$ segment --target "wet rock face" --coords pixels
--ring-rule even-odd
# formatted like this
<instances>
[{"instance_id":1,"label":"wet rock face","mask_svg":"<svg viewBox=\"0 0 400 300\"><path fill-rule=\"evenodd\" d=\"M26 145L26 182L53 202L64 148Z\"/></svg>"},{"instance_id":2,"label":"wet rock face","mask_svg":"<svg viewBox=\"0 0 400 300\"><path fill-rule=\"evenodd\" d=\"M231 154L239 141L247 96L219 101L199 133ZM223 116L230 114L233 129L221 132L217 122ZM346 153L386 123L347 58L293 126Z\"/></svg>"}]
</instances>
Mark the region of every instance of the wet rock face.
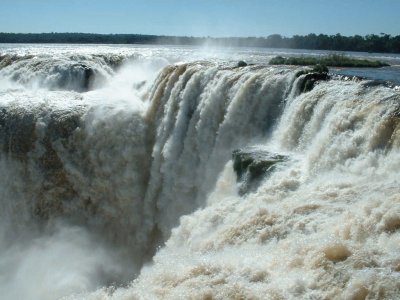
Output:
<instances>
[{"instance_id":1,"label":"wet rock face","mask_svg":"<svg viewBox=\"0 0 400 300\"><path fill-rule=\"evenodd\" d=\"M275 168L277 164L287 161L288 157L284 155L281 155L269 152L264 149L255 147L247 147L242 149L234 150L232 154L234 172L237 174L237 180L239 184L239 194L243 195L249 192L256 190L263 179L271 173Z\"/></svg>"}]
</instances>

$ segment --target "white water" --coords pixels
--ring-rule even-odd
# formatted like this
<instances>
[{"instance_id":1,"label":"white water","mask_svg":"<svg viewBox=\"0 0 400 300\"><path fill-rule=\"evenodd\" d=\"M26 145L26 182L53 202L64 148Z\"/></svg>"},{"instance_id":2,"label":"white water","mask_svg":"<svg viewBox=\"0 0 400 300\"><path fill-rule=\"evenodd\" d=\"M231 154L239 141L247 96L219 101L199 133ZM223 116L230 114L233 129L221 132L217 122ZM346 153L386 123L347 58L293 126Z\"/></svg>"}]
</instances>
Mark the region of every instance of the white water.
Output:
<instances>
[{"instance_id":1,"label":"white water","mask_svg":"<svg viewBox=\"0 0 400 300\"><path fill-rule=\"evenodd\" d=\"M2 177L0 189L2 203L0 245L0 291L6 299L158 299L231 299L396 299L400 291L400 237L399 182L400 152L399 91L381 86L369 87L363 82L333 80L319 83L311 92L298 95L294 69L253 66L232 69L234 62L228 59L222 63L205 55L210 62L169 65L180 60L144 51L140 58L124 52L92 55L86 50L74 57L68 49L49 57L38 52L24 62L18 61L0 70L0 105L11 115L1 127L2 151L0 155ZM230 159L232 150L254 144L273 152L289 155L291 160L274 171L254 193L241 197L236 193L236 179ZM71 76L72 89L52 79L69 72L75 63L83 63L96 70L101 79L89 92L80 93L66 90L80 90L81 76ZM117 69L110 60L124 62ZM132 280L138 278L126 287L117 287ZM24 74L23 79L12 74Z\"/></svg>"}]
</instances>

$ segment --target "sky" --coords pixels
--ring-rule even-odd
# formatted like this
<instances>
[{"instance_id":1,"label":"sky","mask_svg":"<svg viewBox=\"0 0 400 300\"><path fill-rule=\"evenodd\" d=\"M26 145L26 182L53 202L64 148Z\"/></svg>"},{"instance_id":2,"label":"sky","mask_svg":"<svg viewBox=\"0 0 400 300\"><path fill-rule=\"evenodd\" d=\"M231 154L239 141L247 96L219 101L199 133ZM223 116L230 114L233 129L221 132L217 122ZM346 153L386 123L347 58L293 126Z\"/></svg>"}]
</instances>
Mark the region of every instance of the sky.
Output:
<instances>
[{"instance_id":1,"label":"sky","mask_svg":"<svg viewBox=\"0 0 400 300\"><path fill-rule=\"evenodd\" d=\"M267 36L271 34L280 34L287 37L312 33L352 35L381 34L400 35L400 0L1 0L0 21L0 32L30 33L49 32L123 33L152 34L157 35L226 37L231 36Z\"/></svg>"}]
</instances>

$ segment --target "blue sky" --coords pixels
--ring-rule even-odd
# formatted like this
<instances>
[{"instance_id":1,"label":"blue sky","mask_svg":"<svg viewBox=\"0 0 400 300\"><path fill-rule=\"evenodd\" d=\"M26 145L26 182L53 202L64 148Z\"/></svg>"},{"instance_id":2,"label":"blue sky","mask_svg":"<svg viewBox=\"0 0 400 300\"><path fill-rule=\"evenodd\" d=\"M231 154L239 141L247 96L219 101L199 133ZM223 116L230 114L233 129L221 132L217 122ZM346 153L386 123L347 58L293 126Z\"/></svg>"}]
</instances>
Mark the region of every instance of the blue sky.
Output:
<instances>
[{"instance_id":1,"label":"blue sky","mask_svg":"<svg viewBox=\"0 0 400 300\"><path fill-rule=\"evenodd\" d=\"M351 35L358 34L363 35L371 33L387 33L393 35L400 35L400 0L209 0L46 0L1 0L0 23L0 32L79 32L102 33L129 33L201 36L266 36L276 33L288 36L299 34L317 33Z\"/></svg>"}]
</instances>

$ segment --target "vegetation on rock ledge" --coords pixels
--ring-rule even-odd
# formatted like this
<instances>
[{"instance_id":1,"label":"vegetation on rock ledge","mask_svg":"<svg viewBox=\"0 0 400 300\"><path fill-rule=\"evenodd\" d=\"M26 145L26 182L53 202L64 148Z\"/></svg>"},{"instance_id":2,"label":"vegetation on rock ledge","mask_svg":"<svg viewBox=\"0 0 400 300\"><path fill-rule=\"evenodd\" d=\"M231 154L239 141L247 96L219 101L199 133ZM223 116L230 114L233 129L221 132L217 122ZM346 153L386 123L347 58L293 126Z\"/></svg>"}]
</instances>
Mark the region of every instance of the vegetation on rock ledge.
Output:
<instances>
[{"instance_id":1,"label":"vegetation on rock ledge","mask_svg":"<svg viewBox=\"0 0 400 300\"><path fill-rule=\"evenodd\" d=\"M335 54L326 56L318 57L311 57L307 56L297 57L289 57L285 58L281 56L276 56L270 60L269 64L274 65L292 65L311 66L315 66L346 67L364 67L377 68L386 66L390 66L389 65L380 61L375 61L364 59L359 59L340 54Z\"/></svg>"}]
</instances>

